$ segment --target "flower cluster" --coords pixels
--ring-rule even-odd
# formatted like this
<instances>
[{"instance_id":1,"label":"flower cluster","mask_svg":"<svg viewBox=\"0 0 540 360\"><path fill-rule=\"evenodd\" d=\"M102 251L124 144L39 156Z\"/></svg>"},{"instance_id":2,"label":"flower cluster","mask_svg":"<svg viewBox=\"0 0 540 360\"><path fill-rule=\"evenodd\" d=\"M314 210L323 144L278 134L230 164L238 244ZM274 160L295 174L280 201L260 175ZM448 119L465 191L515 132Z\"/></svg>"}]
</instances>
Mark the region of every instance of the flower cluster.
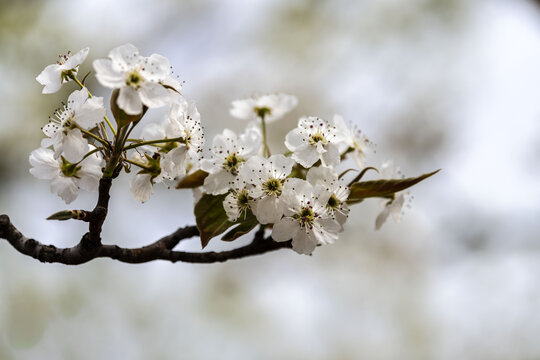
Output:
<instances>
[{"instance_id":1,"label":"flower cluster","mask_svg":"<svg viewBox=\"0 0 540 360\"><path fill-rule=\"evenodd\" d=\"M333 243L341 231L349 213L347 202L349 191L348 185L336 174L337 167L347 153L362 159L370 142L358 140L357 135L346 127L342 117L336 114L331 120L314 117L301 117L297 126L286 135L285 144L291 153L263 156L267 147L265 135L252 123L240 137L228 129L214 138L211 156L202 160L201 169L210 173L204 182L203 190L211 195L226 194L223 205L229 221L238 223L253 213L258 223L272 227L272 236L275 241L286 241L292 239L293 250L302 254L311 254L317 245ZM233 116L246 120L259 120L258 124L277 120L293 109L297 102L296 98L284 93L234 101L230 112Z\"/></svg>"},{"instance_id":2,"label":"flower cluster","mask_svg":"<svg viewBox=\"0 0 540 360\"><path fill-rule=\"evenodd\" d=\"M391 213L396 222L406 201L402 190L430 175L412 179L360 183L361 176L372 167L365 167L365 156L373 147L370 141L357 129L347 125L340 115L325 119L313 116L301 117L296 127L287 133L284 143L289 152L272 155L267 140L267 124L277 121L293 111L299 101L295 96L284 94L265 94L231 102L230 116L249 122L240 135L226 128L216 136L206 154L202 156L205 140L199 112L194 103L186 100L180 92L181 84L173 77L169 60L161 55L142 56L134 45L126 44L111 50L106 58L93 61L96 78L101 85L112 90L110 107L115 122L109 121L102 97L94 97L78 77L79 68L90 51L86 48L74 54L61 55L57 63L47 66L35 79L44 86L43 93L54 93L71 80L79 86L50 118L43 128L45 136L40 147L30 154L31 173L38 178L51 180L51 190L68 203L76 199L79 188L95 192L101 179L114 179L124 170L132 175L130 189L135 199L144 202L149 199L156 184L180 178L177 188L192 188L199 202L215 201L223 205L210 208L211 214L200 214L195 210L198 226L204 216L211 219L209 226L199 227L202 241L204 230L219 234L236 223L245 234L259 224L262 229L271 229L273 241L281 242L292 240L292 249L301 254L311 254L318 245L334 243L343 229L350 211L349 206L368 197L384 198L384 208L376 220L376 228L380 227ZM131 136L149 108L168 106L168 112L160 122L142 124L139 138ZM351 169L338 169L349 158L358 166L358 176L346 183L345 178ZM401 174L387 173L393 168L389 162L382 166L384 178Z\"/></svg>"},{"instance_id":3,"label":"flower cluster","mask_svg":"<svg viewBox=\"0 0 540 360\"><path fill-rule=\"evenodd\" d=\"M76 199L79 187L88 190L96 190L99 180L103 176L111 177L121 162L127 169L135 167L137 171L131 180L131 190L135 198L143 202L148 200L153 191L153 185L168 179L174 179L185 174L187 169L197 164L204 142L204 138L199 113L194 103L188 102L179 92L181 84L172 77L169 62L165 57L155 54L148 57L141 56L135 46L128 44L110 50L109 59L96 59L93 64L97 78L101 85L118 91L115 104L110 105L131 118L127 123L117 121L116 129L107 117L102 98L93 96L77 76L79 67L88 55L89 49L84 49L72 56L66 55L60 57L61 61L46 67L36 80L44 86L43 93L57 92L64 83L74 79L81 89L73 92L65 104L55 112L43 129L46 138L41 143L42 147L32 152L30 157L31 173L38 178L52 180L50 189L68 203ZM169 106L168 116L159 124L152 123L145 126L139 139L130 139L129 135L147 108ZM130 157L128 151L134 152Z\"/></svg>"}]
</instances>

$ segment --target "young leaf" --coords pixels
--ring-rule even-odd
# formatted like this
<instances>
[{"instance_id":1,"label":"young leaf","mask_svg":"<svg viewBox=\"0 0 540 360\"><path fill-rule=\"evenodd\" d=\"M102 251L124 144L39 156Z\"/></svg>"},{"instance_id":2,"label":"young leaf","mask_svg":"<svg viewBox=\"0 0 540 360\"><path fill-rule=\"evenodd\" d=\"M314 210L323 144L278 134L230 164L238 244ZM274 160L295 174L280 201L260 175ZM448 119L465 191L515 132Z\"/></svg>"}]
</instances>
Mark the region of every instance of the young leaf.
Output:
<instances>
[{"instance_id":1,"label":"young leaf","mask_svg":"<svg viewBox=\"0 0 540 360\"><path fill-rule=\"evenodd\" d=\"M196 205L194 211L197 227L200 233L201 244L204 249L212 238L222 233L235 224L227 220L228 219L224 209L223 204L226 194L214 196L207 194L203 194L203 195Z\"/></svg>"},{"instance_id":2,"label":"young leaf","mask_svg":"<svg viewBox=\"0 0 540 360\"><path fill-rule=\"evenodd\" d=\"M255 228L259 224L256 218L250 211L250 215L242 222L237 226L236 226L225 234L222 238L223 241L233 241L240 237L240 236L244 235L248 233Z\"/></svg>"},{"instance_id":3,"label":"young leaf","mask_svg":"<svg viewBox=\"0 0 540 360\"><path fill-rule=\"evenodd\" d=\"M350 185L350 193L348 201L350 203L354 203L359 202L366 198L373 197L389 197L398 192L406 189L435 174L441 170L439 170L413 178L397 179L387 179L371 181L357 182Z\"/></svg>"},{"instance_id":4,"label":"young leaf","mask_svg":"<svg viewBox=\"0 0 540 360\"><path fill-rule=\"evenodd\" d=\"M185 176L181 179L179 181L175 187L177 189L195 188L203 185L205 179L208 175L208 173L202 170L198 170L194 172Z\"/></svg>"}]
</instances>

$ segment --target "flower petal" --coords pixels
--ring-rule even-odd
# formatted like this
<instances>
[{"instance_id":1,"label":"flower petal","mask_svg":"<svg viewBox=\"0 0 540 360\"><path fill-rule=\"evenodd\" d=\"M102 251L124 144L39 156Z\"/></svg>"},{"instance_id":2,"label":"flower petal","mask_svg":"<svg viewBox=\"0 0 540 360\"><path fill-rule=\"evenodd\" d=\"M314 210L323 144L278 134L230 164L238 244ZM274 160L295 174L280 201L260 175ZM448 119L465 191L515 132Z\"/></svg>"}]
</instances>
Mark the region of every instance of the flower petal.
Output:
<instances>
[{"instance_id":1,"label":"flower petal","mask_svg":"<svg viewBox=\"0 0 540 360\"><path fill-rule=\"evenodd\" d=\"M142 102L148 107L151 108L163 106L169 104L170 97L168 91L161 85L156 83L150 82L144 82L138 90L138 93Z\"/></svg>"},{"instance_id":2,"label":"flower petal","mask_svg":"<svg viewBox=\"0 0 540 360\"><path fill-rule=\"evenodd\" d=\"M275 241L279 242L283 242L291 239L299 232L300 228L299 223L293 219L289 217L284 217L278 222L273 225L272 233L272 237Z\"/></svg>"},{"instance_id":3,"label":"flower petal","mask_svg":"<svg viewBox=\"0 0 540 360\"><path fill-rule=\"evenodd\" d=\"M52 180L50 187L51 188L51 192L56 194L65 201L66 205L70 203L76 199L78 194L78 187L75 178L69 177L59 176Z\"/></svg>"},{"instance_id":4,"label":"flower petal","mask_svg":"<svg viewBox=\"0 0 540 360\"><path fill-rule=\"evenodd\" d=\"M136 115L141 113L143 108L141 100L137 91L133 87L125 86L120 89L119 95L117 101L117 105L127 114L132 115Z\"/></svg>"},{"instance_id":5,"label":"flower petal","mask_svg":"<svg viewBox=\"0 0 540 360\"><path fill-rule=\"evenodd\" d=\"M62 70L59 65L55 64L51 64L46 67L36 78L36 79L41 85L45 85L42 91L43 94L48 94L57 92L62 86Z\"/></svg>"},{"instance_id":6,"label":"flower petal","mask_svg":"<svg viewBox=\"0 0 540 360\"><path fill-rule=\"evenodd\" d=\"M108 59L98 59L93 62L93 66L96 73L95 75L100 84L106 87L111 88L119 88L123 87L126 83L126 81L124 73L116 70L113 68L112 61Z\"/></svg>"}]
</instances>

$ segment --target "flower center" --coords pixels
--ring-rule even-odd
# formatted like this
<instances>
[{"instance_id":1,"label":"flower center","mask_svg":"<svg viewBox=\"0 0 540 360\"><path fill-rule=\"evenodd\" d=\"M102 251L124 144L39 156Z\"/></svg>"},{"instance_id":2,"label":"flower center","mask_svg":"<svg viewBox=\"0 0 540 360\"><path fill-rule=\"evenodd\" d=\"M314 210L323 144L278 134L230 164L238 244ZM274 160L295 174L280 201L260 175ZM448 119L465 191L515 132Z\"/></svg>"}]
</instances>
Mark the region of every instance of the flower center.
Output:
<instances>
[{"instance_id":1,"label":"flower center","mask_svg":"<svg viewBox=\"0 0 540 360\"><path fill-rule=\"evenodd\" d=\"M126 85L136 88L138 88L140 85L143 79L141 75L136 70L128 74L126 81Z\"/></svg>"},{"instance_id":2,"label":"flower center","mask_svg":"<svg viewBox=\"0 0 540 360\"><path fill-rule=\"evenodd\" d=\"M236 173L241 163L245 161L244 159L239 156L238 157L236 153L232 153L226 157L223 165L225 169L232 173Z\"/></svg>"},{"instance_id":3,"label":"flower center","mask_svg":"<svg viewBox=\"0 0 540 360\"><path fill-rule=\"evenodd\" d=\"M321 133L318 129L316 133L311 135L309 141L311 145L315 145L320 142L324 145L327 143L326 139L322 133Z\"/></svg>"},{"instance_id":4,"label":"flower center","mask_svg":"<svg viewBox=\"0 0 540 360\"><path fill-rule=\"evenodd\" d=\"M270 195L280 196L282 192L282 184L280 180L275 178L270 178L270 179L262 184L262 187L267 196L272 196Z\"/></svg>"},{"instance_id":5,"label":"flower center","mask_svg":"<svg viewBox=\"0 0 540 360\"><path fill-rule=\"evenodd\" d=\"M306 228L312 229L313 227L313 223L317 215L314 213L311 207L303 207L298 213L293 216L293 218L297 220L299 222L301 227Z\"/></svg>"},{"instance_id":6,"label":"flower center","mask_svg":"<svg viewBox=\"0 0 540 360\"><path fill-rule=\"evenodd\" d=\"M247 189L241 189L237 194L237 204L240 210L242 211L246 211L249 207L249 202L250 198L249 193Z\"/></svg>"},{"instance_id":7,"label":"flower center","mask_svg":"<svg viewBox=\"0 0 540 360\"><path fill-rule=\"evenodd\" d=\"M332 194L327 203L327 207L331 209L335 209L338 208L341 202L339 200L334 194Z\"/></svg>"},{"instance_id":8,"label":"flower center","mask_svg":"<svg viewBox=\"0 0 540 360\"><path fill-rule=\"evenodd\" d=\"M254 107L254 111L257 115L259 118L263 118L267 115L270 115L271 113L271 109L267 107Z\"/></svg>"},{"instance_id":9,"label":"flower center","mask_svg":"<svg viewBox=\"0 0 540 360\"><path fill-rule=\"evenodd\" d=\"M60 170L65 177L77 177L77 173L81 168L81 166L77 166L77 164L75 164L69 163L63 156L61 157L62 163Z\"/></svg>"}]
</instances>

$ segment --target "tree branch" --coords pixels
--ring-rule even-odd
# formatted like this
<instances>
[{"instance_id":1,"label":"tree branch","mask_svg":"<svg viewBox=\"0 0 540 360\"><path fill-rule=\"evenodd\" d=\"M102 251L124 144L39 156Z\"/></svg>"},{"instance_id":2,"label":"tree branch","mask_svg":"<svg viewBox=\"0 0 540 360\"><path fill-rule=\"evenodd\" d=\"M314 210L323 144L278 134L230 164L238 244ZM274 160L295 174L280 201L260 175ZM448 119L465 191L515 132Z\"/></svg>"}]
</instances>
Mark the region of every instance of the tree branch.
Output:
<instances>
[{"instance_id":1,"label":"tree branch","mask_svg":"<svg viewBox=\"0 0 540 360\"><path fill-rule=\"evenodd\" d=\"M97 258L109 258L128 263L143 263L158 260L164 260L173 262L206 263L224 262L224 261L258 255L284 248L292 248L291 241L277 243L270 237L265 239L263 230L257 232L253 241L249 244L236 249L220 252L207 252L197 253L171 250L181 241L196 236L200 233L195 226L189 226L179 229L173 233L158 240L150 245L139 248L122 248L115 245L107 245L88 243L84 238L89 237L89 233L85 234L79 244L70 248L58 248L52 245L46 245L25 236L13 225L7 215L0 215L0 238L6 239L16 250L23 254L34 258L42 262L59 263L70 265L77 265L85 263Z\"/></svg>"}]
</instances>

